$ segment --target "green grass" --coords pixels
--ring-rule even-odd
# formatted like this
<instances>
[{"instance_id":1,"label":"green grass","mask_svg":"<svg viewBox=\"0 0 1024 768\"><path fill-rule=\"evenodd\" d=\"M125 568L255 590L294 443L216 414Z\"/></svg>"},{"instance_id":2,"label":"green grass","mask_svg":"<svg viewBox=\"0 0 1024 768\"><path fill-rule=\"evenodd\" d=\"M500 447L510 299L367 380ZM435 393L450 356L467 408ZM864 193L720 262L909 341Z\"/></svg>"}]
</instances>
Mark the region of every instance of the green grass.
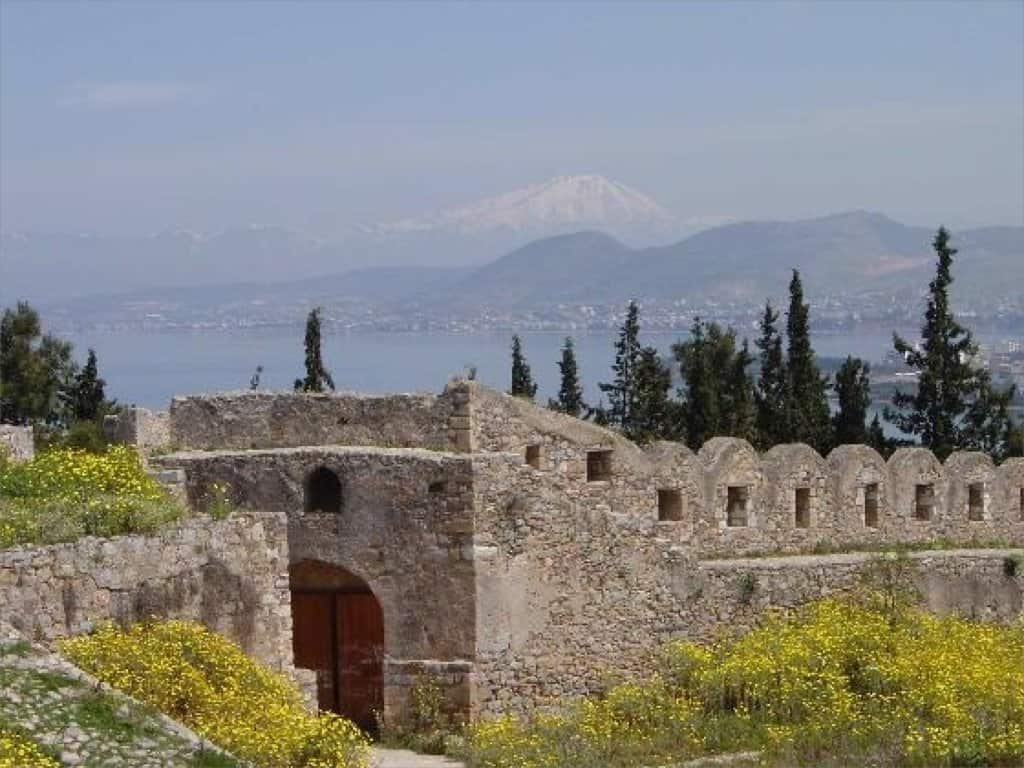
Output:
<instances>
[{"instance_id":1,"label":"green grass","mask_svg":"<svg viewBox=\"0 0 1024 768\"><path fill-rule=\"evenodd\" d=\"M82 727L104 735L113 741L123 744L132 742L141 737L159 735L159 730L147 721L146 713L138 712L127 702L122 703L107 694L96 692L91 692L76 703L74 711L74 718Z\"/></svg>"},{"instance_id":2,"label":"green grass","mask_svg":"<svg viewBox=\"0 0 1024 768\"><path fill-rule=\"evenodd\" d=\"M232 758L219 752L207 751L203 751L195 754L193 758L193 768L241 768L241 764Z\"/></svg>"},{"instance_id":3,"label":"green grass","mask_svg":"<svg viewBox=\"0 0 1024 768\"><path fill-rule=\"evenodd\" d=\"M877 553L884 554L889 553L898 554L916 552L982 549L1021 549L1024 545L1001 539L982 540L974 539L960 543L943 537L927 541L906 543L864 542L838 543L820 542L811 547L781 550L752 550L741 555L731 554L711 554L701 557L705 560L761 559L800 556L821 556L839 554Z\"/></svg>"},{"instance_id":4,"label":"green grass","mask_svg":"<svg viewBox=\"0 0 1024 768\"><path fill-rule=\"evenodd\" d=\"M31 650L31 644L23 640L19 640L5 645L0 644L0 658L7 657L17 657L22 658L28 656Z\"/></svg>"}]
</instances>

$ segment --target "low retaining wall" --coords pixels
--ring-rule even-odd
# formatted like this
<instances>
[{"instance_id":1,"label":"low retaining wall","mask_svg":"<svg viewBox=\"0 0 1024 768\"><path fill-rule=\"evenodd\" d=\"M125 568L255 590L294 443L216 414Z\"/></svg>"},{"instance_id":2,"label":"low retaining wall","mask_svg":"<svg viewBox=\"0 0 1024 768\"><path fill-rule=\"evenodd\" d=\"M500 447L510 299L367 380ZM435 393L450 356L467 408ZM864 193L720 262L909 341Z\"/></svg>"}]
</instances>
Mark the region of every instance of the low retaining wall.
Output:
<instances>
[{"instance_id":1,"label":"low retaining wall","mask_svg":"<svg viewBox=\"0 0 1024 768\"><path fill-rule=\"evenodd\" d=\"M686 632L687 636L702 640L712 640L724 630L740 633L754 627L765 610L792 607L832 594L847 592L861 587L866 579L877 581L886 570L909 588L916 588L925 607L941 615L954 614L974 619L1007 623L1024 616L1024 550L975 550L914 551L905 557L864 553L819 556L733 559L700 562L687 586L691 594L699 594L693 605L693 622ZM1022 562L1021 568L1007 567L1010 558Z\"/></svg>"},{"instance_id":2,"label":"low retaining wall","mask_svg":"<svg viewBox=\"0 0 1024 768\"><path fill-rule=\"evenodd\" d=\"M126 624L149 617L196 620L240 644L245 651L274 669L292 672L291 623L286 522L282 514L240 513L220 522L205 518L190 519L155 536L132 535L110 539L88 538L74 542L42 547L22 547L0 551L0 620L6 621L33 641L46 642L88 631L95 623L108 620Z\"/></svg>"}]
</instances>

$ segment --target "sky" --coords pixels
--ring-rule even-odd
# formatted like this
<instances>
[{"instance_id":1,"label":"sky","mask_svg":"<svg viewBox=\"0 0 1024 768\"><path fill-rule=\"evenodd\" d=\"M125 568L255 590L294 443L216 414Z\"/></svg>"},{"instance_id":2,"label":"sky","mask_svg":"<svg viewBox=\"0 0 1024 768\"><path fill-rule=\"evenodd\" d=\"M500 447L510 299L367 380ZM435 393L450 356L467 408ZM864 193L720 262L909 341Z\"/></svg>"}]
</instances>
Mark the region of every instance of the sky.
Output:
<instances>
[{"instance_id":1,"label":"sky","mask_svg":"<svg viewBox=\"0 0 1024 768\"><path fill-rule=\"evenodd\" d=\"M421 214L565 174L599 173L634 187L682 218L794 219L853 209L880 211L912 225L1024 224L1024 2L852 2L507 3L201 2L0 2L0 230L138 234L181 228L207 232L251 224L283 225L330 238L348 226Z\"/></svg>"}]
</instances>

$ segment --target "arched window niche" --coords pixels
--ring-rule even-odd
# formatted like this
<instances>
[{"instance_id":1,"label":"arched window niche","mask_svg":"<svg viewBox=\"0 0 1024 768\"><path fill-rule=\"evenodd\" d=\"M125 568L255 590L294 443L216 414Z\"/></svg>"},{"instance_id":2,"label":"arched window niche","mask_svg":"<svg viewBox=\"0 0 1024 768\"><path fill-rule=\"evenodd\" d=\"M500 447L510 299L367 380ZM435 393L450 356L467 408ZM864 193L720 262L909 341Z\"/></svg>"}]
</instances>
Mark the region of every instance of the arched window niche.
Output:
<instances>
[{"instance_id":1,"label":"arched window niche","mask_svg":"<svg viewBox=\"0 0 1024 768\"><path fill-rule=\"evenodd\" d=\"M341 513L342 493L341 481L335 472L325 467L319 467L308 475L305 483L304 496L304 513L318 513L337 514Z\"/></svg>"}]
</instances>

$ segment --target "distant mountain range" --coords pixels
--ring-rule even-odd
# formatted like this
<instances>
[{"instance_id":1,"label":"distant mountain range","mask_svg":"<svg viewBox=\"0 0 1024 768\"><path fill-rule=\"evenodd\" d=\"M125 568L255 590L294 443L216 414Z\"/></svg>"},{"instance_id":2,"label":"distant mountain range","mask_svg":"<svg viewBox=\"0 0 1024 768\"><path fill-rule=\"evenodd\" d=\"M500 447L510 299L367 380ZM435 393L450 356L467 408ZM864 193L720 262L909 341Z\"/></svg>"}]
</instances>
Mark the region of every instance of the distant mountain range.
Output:
<instances>
[{"instance_id":1,"label":"distant mountain range","mask_svg":"<svg viewBox=\"0 0 1024 768\"><path fill-rule=\"evenodd\" d=\"M418 306L524 308L566 303L622 301L631 298L691 298L754 301L783 294L791 268L800 268L810 295L921 292L933 271L932 228L907 226L877 213L858 211L805 220L725 223L681 238L688 226L641 193L600 176L563 177L435 214L355 229L341 241L326 242L284 228L260 227L231 230L208 236L174 230L145 238L5 233L0 241L0 303L23 297L50 306L90 306L70 299L102 295L105 302L141 302L170 297L185 304L225 301L297 302L342 298L385 305L415 302ZM956 263L956 293L961 300L988 300L1020 294L1024 279L1024 227L987 227L954 232L954 242L961 252Z\"/></svg>"},{"instance_id":2,"label":"distant mountain range","mask_svg":"<svg viewBox=\"0 0 1024 768\"><path fill-rule=\"evenodd\" d=\"M708 298L757 301L784 293L792 268L800 270L809 293L850 295L871 291L895 295L905 291L922 291L935 268L930 244L934 230L907 226L875 213L853 212L794 222L745 222L713 228L668 246L633 249L606 235L590 232L540 240L523 247L474 272L451 291L445 299L501 307L535 303L621 300L631 297L662 298ZM1024 279L1024 227L987 227L954 233L954 242L961 251L955 267L957 296L964 300L981 300L1020 294Z\"/></svg>"},{"instance_id":3,"label":"distant mountain range","mask_svg":"<svg viewBox=\"0 0 1024 768\"><path fill-rule=\"evenodd\" d=\"M596 228L635 244L666 243L716 220L685 221L673 217L648 197L617 182L596 175L566 176L433 214L379 224L351 227L339 238L328 242L283 227L261 226L231 229L209 235L172 230L145 237L121 237L90 234L6 233L0 234L0 301L22 296L37 300L172 286L191 286L244 281L275 281L297 280L359 268L382 266L453 267L480 264L537 238Z\"/></svg>"},{"instance_id":4,"label":"distant mountain range","mask_svg":"<svg viewBox=\"0 0 1024 768\"><path fill-rule=\"evenodd\" d=\"M546 309L558 304L619 303L631 298L709 300L758 304L767 297L783 297L793 267L801 270L807 292L812 297L878 294L895 302L911 302L923 292L934 271L930 229L905 226L876 213L854 212L795 222L752 222L727 225L702 232L669 246L633 249L607 234L589 231L540 239L477 268L404 267L366 268L304 280L267 283L249 282L191 288L166 287L124 294L49 303L48 309L66 322L82 319L114 324L172 308L179 319L216 310L223 317L269 315L299 318L314 303L377 308L368 315L402 318L417 313L433 316ZM954 264L956 302L994 308L1001 298L1015 298L1019 310L1024 274L1024 227L989 227L954 233L954 244L961 250Z\"/></svg>"}]
</instances>

